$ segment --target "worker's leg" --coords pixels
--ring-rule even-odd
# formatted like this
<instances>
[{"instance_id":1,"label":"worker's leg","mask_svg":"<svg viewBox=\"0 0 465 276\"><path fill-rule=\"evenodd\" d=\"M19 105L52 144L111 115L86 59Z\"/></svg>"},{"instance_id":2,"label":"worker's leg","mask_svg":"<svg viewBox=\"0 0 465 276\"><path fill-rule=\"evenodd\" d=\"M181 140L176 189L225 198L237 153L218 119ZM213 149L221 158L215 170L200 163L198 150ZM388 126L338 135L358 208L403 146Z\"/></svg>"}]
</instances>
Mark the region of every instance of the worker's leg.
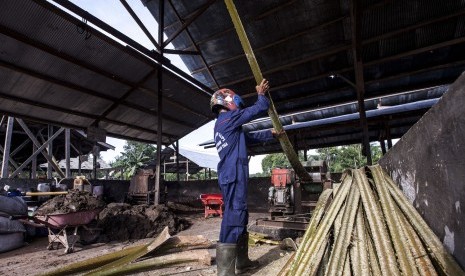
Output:
<instances>
[{"instance_id":1,"label":"worker's leg","mask_svg":"<svg viewBox=\"0 0 465 276\"><path fill-rule=\"evenodd\" d=\"M241 213L236 212L233 208L233 201L236 188L236 183L230 183L223 185L219 185L223 196L224 208L223 218L221 225L219 241L217 244L216 252L217 274L219 276L235 275L235 268L237 252L237 242L239 237L243 232L245 228L244 227L240 228L234 227L242 220L246 220L247 218L241 218ZM242 226L243 222L238 224Z\"/></svg>"},{"instance_id":2,"label":"worker's leg","mask_svg":"<svg viewBox=\"0 0 465 276\"><path fill-rule=\"evenodd\" d=\"M222 243L232 243L237 244L240 236L246 233L246 228L248 221L248 212L245 204L238 204L243 202L243 188L238 188L238 184L234 182L235 183L229 183L225 185L220 185L223 197L224 204L224 208L223 219L221 225L219 241Z\"/></svg>"},{"instance_id":3,"label":"worker's leg","mask_svg":"<svg viewBox=\"0 0 465 276\"><path fill-rule=\"evenodd\" d=\"M238 183L236 189L236 194L233 209L237 210L241 210L245 215L245 220L240 222L245 226L239 230L240 234L237 238L237 249L236 268L236 272L240 274L245 272L251 269L257 268L259 264L258 261L251 261L248 256L248 234L247 230L248 218L249 216L247 207L248 173L248 167L247 163L242 164L244 165L238 167L237 175Z\"/></svg>"}]
</instances>

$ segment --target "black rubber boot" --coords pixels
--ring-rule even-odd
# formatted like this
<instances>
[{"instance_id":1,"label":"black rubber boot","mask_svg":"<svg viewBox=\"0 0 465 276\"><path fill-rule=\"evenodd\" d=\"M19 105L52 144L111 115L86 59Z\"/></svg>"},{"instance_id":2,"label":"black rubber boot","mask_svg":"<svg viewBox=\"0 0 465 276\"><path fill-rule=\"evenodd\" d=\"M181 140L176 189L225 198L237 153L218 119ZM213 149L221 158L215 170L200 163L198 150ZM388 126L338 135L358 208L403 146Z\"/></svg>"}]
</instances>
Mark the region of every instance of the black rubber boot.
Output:
<instances>
[{"instance_id":1,"label":"black rubber boot","mask_svg":"<svg viewBox=\"0 0 465 276\"><path fill-rule=\"evenodd\" d=\"M246 233L239 237L237 248L236 269L237 274L245 273L245 272L258 267L260 262L256 261L251 261L248 256L248 243L249 235L250 234Z\"/></svg>"},{"instance_id":2,"label":"black rubber boot","mask_svg":"<svg viewBox=\"0 0 465 276\"><path fill-rule=\"evenodd\" d=\"M216 250L217 276L228 276L235 275L235 268L237 249L237 244L221 243L217 243Z\"/></svg>"}]
</instances>

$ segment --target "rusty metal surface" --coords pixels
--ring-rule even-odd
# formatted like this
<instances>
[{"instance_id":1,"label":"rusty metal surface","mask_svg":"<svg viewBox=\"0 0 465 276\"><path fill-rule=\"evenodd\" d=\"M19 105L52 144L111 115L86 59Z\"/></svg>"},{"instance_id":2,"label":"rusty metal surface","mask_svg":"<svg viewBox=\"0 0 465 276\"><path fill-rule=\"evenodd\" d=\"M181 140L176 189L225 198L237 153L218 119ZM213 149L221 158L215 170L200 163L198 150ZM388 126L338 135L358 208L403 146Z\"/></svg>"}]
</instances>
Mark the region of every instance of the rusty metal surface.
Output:
<instances>
[{"instance_id":1,"label":"rusty metal surface","mask_svg":"<svg viewBox=\"0 0 465 276\"><path fill-rule=\"evenodd\" d=\"M276 220L263 219L259 219L256 221L256 225L261 226L265 226L283 228L297 230L305 231L307 229L308 223L309 222L286 220L280 220L274 219Z\"/></svg>"},{"instance_id":2,"label":"rusty metal surface","mask_svg":"<svg viewBox=\"0 0 465 276\"><path fill-rule=\"evenodd\" d=\"M234 1L264 76L271 81L271 92L278 114L282 115L348 103L355 99L354 89L340 78L330 79L329 75L336 73L354 81L354 74L351 36L350 1L262 1L258 4L253 1ZM361 53L364 64L366 98L373 99L366 109L376 108L376 100L383 96L406 91L450 84L465 68L465 4L458 0L448 1L447 6L439 1L361 1ZM246 98L246 104L251 104L255 100L253 90L255 83L240 43L235 34L233 24L228 18L226 6L222 1L216 1L184 31L173 42L175 48L181 50L199 49L200 56L184 55L183 59L196 78L213 89L220 87L231 88ZM166 8L166 32L168 36L178 31L184 21L209 2L203 1L172 1ZM324 133L321 139L299 131L295 134L301 142L307 137L319 141L311 143L302 142L300 147L310 144L314 147L331 144L356 143L361 138L350 132L340 133L344 125L332 125L332 130ZM404 126L393 130L393 136L400 137L425 113L421 110L414 118L407 115L388 120ZM370 140L376 140L382 130L376 127L389 121L385 118L375 122L371 121L369 127L377 130L370 133ZM141 0L156 19L158 15L158 0ZM277 145L259 151L260 153L275 150ZM345 107L334 109L340 114L348 111ZM339 136L339 139L326 139L326 136ZM258 129L269 128L264 125L258 125ZM325 118L338 115L324 114ZM406 102L416 101L412 98Z\"/></svg>"},{"instance_id":3,"label":"rusty metal surface","mask_svg":"<svg viewBox=\"0 0 465 276\"><path fill-rule=\"evenodd\" d=\"M169 143L180 138L214 118L208 108L211 91L200 88L169 70L150 57L144 56L132 48L115 41L91 26L90 22L82 21L80 17L75 17L46 1L19 0L17 1L1 1L0 9L0 113L84 130L91 125L96 124L107 131L109 136L150 142L154 143L157 139L157 92L157 70L163 70L164 119L163 124L163 143Z\"/></svg>"}]
</instances>

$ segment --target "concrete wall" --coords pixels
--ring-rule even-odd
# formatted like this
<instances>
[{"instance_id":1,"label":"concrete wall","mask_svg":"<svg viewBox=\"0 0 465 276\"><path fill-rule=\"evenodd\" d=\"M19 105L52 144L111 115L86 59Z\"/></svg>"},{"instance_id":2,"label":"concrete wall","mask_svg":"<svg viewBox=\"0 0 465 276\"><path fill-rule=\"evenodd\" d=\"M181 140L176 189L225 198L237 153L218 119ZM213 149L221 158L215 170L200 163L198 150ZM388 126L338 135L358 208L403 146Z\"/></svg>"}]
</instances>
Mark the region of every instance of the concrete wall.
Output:
<instances>
[{"instance_id":1,"label":"concrete wall","mask_svg":"<svg viewBox=\"0 0 465 276\"><path fill-rule=\"evenodd\" d=\"M416 208L428 224L464 269L465 267L465 75L463 75L452 85L442 99L423 116L379 162L382 167L388 171L395 182L399 184L405 195Z\"/></svg>"},{"instance_id":2,"label":"concrete wall","mask_svg":"<svg viewBox=\"0 0 465 276\"><path fill-rule=\"evenodd\" d=\"M164 183L168 188L167 200L182 203L187 203L202 206L199 196L204 193L220 193L217 180L187 181L168 181ZM268 208L267 202L268 192L270 185L270 177L249 179L248 200L249 209L256 211L266 211ZM106 202L123 202L129 189L130 182L121 180L89 180L93 186L104 186L104 198ZM12 188L19 188L25 192L35 189L36 191L38 183L56 183L51 179L46 180L30 179L0 179L0 189L3 189L4 185L8 185ZM73 179L65 179L60 183L68 185L68 189L73 189ZM161 187L161 191L164 191L164 187Z\"/></svg>"},{"instance_id":3,"label":"concrete wall","mask_svg":"<svg viewBox=\"0 0 465 276\"><path fill-rule=\"evenodd\" d=\"M121 180L89 180L93 186L104 186L104 193L103 191L104 199L108 202L123 202L128 191L129 187L129 181ZM55 183L55 180L51 179L40 180L38 179L18 179L0 179L0 189L3 189L4 185L8 185L12 188L20 188L24 192L30 191L32 189L36 190L39 183ZM68 185L68 189L73 189L73 179L65 179L60 183Z\"/></svg>"},{"instance_id":4,"label":"concrete wall","mask_svg":"<svg viewBox=\"0 0 465 276\"><path fill-rule=\"evenodd\" d=\"M200 194L211 193L220 193L220 192L217 180L195 181L165 182L168 188L167 200L171 201L194 204L201 206L201 202L199 198ZM249 178L248 195L248 206L250 211L264 211L268 210L268 190L270 186L270 177L265 177L261 178Z\"/></svg>"}]
</instances>

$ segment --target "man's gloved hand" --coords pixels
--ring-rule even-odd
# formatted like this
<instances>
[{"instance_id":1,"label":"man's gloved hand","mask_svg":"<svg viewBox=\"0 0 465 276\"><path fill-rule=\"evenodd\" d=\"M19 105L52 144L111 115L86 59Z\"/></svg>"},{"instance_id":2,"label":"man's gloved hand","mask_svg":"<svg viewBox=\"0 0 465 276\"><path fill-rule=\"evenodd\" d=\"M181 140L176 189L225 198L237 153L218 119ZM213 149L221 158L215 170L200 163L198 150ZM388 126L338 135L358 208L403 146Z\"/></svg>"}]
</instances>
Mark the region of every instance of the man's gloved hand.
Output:
<instances>
[{"instance_id":1,"label":"man's gloved hand","mask_svg":"<svg viewBox=\"0 0 465 276\"><path fill-rule=\"evenodd\" d=\"M273 128L271 131L273 136L274 137L278 139L283 135L285 134L285 132L283 128L280 132L279 130L279 132Z\"/></svg>"},{"instance_id":2,"label":"man's gloved hand","mask_svg":"<svg viewBox=\"0 0 465 276\"><path fill-rule=\"evenodd\" d=\"M269 89L269 82L265 79L263 79L260 84L256 86L256 90L258 95L264 95Z\"/></svg>"}]
</instances>

